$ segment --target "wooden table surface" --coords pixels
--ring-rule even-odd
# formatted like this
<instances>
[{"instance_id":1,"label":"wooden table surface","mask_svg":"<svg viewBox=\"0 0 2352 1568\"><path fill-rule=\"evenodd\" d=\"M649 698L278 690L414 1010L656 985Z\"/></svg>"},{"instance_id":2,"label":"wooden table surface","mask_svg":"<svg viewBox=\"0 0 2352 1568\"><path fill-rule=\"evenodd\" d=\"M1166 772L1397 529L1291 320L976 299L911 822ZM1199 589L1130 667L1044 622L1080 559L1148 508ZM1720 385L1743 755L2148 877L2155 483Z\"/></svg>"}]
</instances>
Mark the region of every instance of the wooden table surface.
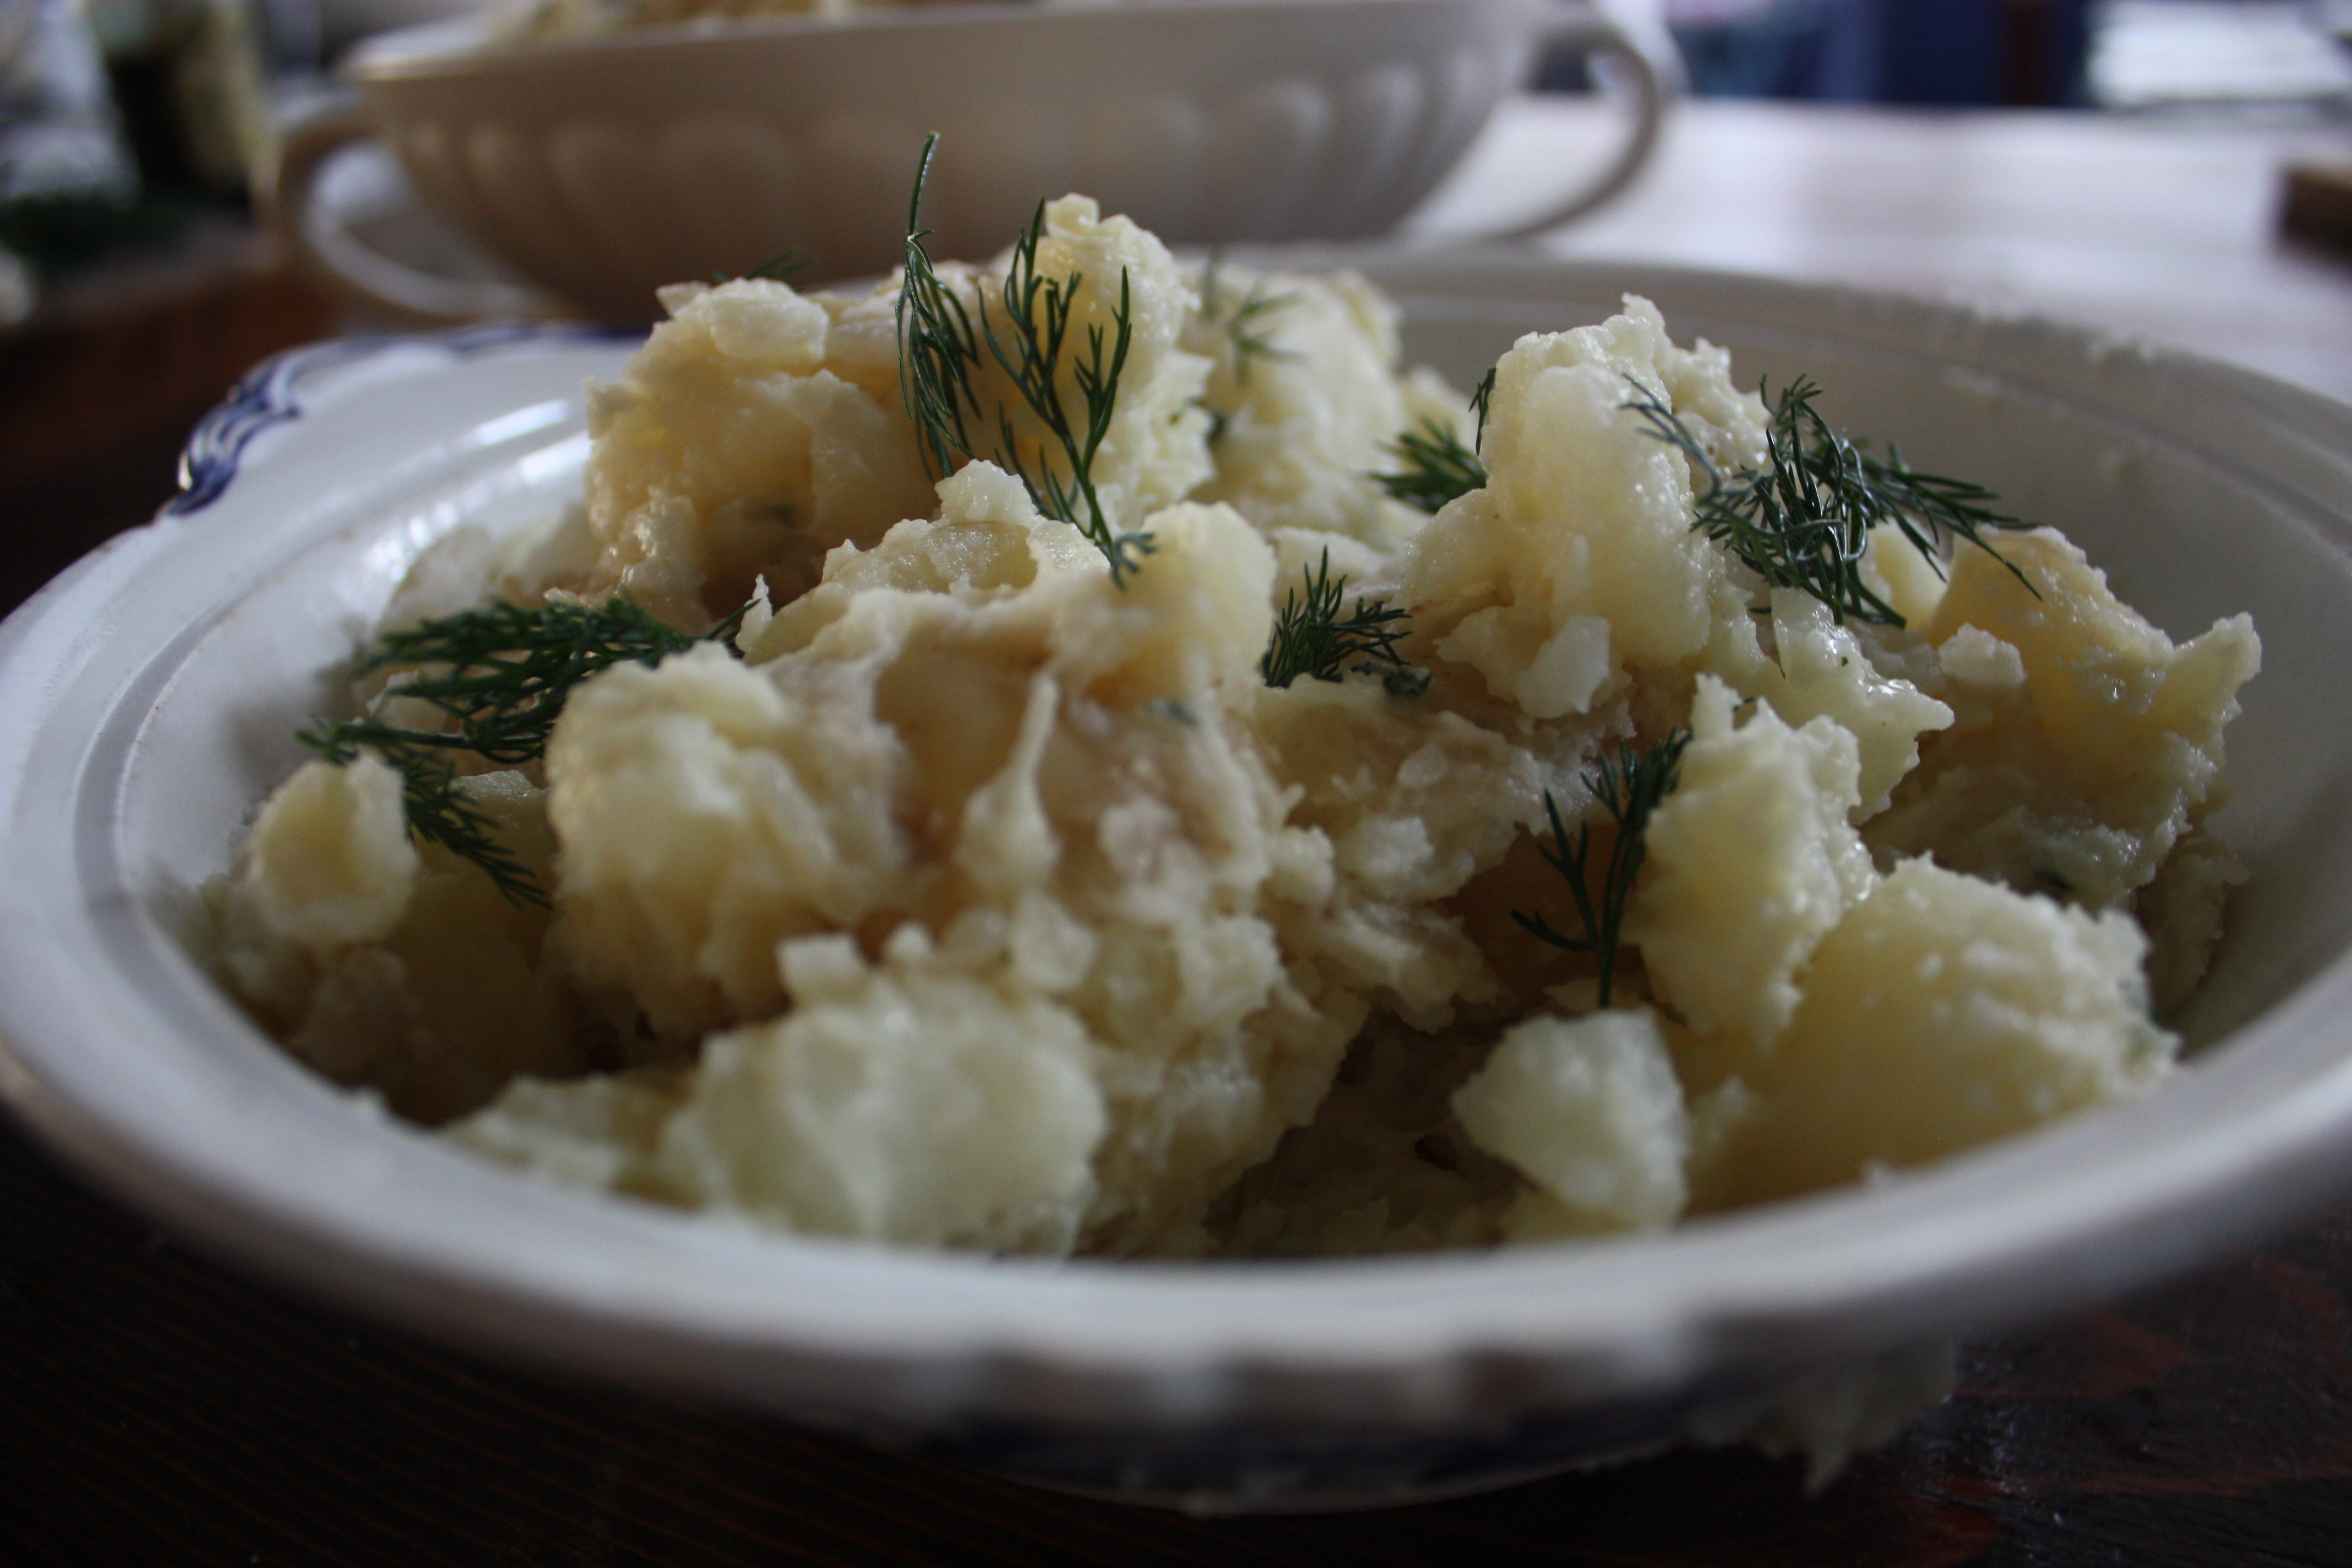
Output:
<instances>
[{"instance_id":1,"label":"wooden table surface","mask_svg":"<svg viewBox=\"0 0 2352 1568\"><path fill-rule=\"evenodd\" d=\"M1633 1566L2352 1564L2352 1209L2132 1299L1972 1338L1956 1397L1811 1499L1795 1467L1739 1452L1689 1452L1460 1501L1352 1516L1206 1521L1069 1499L746 1418L484 1363L249 1281L191 1254L0 1127L0 1563L503 1564L1551 1563ZM2282 157L2327 147L2299 132L2199 130L2052 115L1916 116L1702 104L1678 121L1648 182L1620 206L1551 243L1565 252L1633 256L1988 299L2169 339L2352 397L2352 263L2275 240L2271 219ZM168 494L171 445L247 360L323 330L322 299L257 260L106 312L83 309L0 346L0 602L6 603ZM1509 115L1427 221L1439 229L1482 223L1570 156L1590 126L1579 109L1523 105Z\"/></svg>"}]
</instances>

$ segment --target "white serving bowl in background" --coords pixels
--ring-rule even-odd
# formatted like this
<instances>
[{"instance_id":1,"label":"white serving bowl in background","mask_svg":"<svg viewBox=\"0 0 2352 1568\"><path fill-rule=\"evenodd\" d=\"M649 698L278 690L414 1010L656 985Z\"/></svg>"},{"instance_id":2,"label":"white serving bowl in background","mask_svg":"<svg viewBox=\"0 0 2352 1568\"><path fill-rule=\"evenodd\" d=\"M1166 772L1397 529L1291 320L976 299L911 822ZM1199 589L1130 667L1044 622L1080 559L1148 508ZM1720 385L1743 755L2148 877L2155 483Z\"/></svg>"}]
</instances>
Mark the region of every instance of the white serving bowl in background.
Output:
<instances>
[{"instance_id":1,"label":"white serving bowl in background","mask_svg":"<svg viewBox=\"0 0 2352 1568\"><path fill-rule=\"evenodd\" d=\"M478 17L390 35L364 45L343 67L364 102L327 108L290 129L262 191L289 244L348 289L405 317L456 319L513 310L514 293L436 279L372 250L312 201L313 181L330 156L352 141L379 136L394 149L422 201L520 272L593 320L649 321L660 284L745 271L790 250L814 258L805 280L881 274L898 263L917 155L927 132L944 138L922 215L939 256L986 257L1006 246L1041 197L1082 189L1174 244L1357 238L1388 233L1453 168L1547 42L1600 53L1625 83L1626 125L1591 175L1524 227L1562 223L1623 188L1652 149L1676 63L1579 0L1120 0L1084 5L992 3L878 7L843 17L776 16L535 44L495 44Z\"/></svg>"},{"instance_id":2,"label":"white serving bowl in background","mask_svg":"<svg viewBox=\"0 0 2352 1568\"><path fill-rule=\"evenodd\" d=\"M2135 1285L2246 1239L2342 1190L2352 1159L2352 733L2336 677L2352 664L2352 407L2248 373L2053 325L1846 291L1689 272L1491 256L1349 255L1405 301L1408 351L1465 384L1519 331L1598 319L1630 288L1655 297L1676 331L1730 345L1742 381L1815 374L1829 416L1936 468L1987 480L2021 512L2067 528L2131 600L2179 637L2251 609L2268 653L2230 741L2232 803L2217 822L2252 867L2210 981L2185 1023L2198 1058L2151 1097L1886 1181L1634 1239L1373 1260L1197 1266L999 1259L795 1238L535 1185L446 1147L312 1077L265 1040L189 957L204 879L222 870L250 806L299 760L293 727L331 700L335 680L417 552L460 521L519 528L572 496L583 461L582 381L616 373L631 342L584 329L517 328L323 345L265 365L200 432L178 508L80 563L0 627L1 1094L58 1152L143 1210L257 1270L423 1331L1070 1486L1207 1507L1302 1507L1391 1501L1492 1484L1672 1439L1699 1412L1818 1373Z\"/></svg>"}]
</instances>

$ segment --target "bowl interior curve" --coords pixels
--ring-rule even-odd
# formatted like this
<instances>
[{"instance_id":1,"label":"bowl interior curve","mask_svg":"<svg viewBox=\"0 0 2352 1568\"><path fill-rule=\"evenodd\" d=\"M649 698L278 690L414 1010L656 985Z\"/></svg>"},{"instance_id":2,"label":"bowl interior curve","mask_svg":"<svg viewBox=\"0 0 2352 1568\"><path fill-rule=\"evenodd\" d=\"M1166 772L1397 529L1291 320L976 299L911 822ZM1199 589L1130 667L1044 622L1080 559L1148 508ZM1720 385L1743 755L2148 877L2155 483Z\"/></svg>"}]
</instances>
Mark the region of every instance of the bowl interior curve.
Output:
<instances>
[{"instance_id":1,"label":"bowl interior curve","mask_svg":"<svg viewBox=\"0 0 2352 1568\"><path fill-rule=\"evenodd\" d=\"M2352 665L2352 409L2243 374L2041 323L1707 274L1503 258L1335 256L1373 267L1407 303L1407 352L1466 387L1518 332L1600 319L1629 287L1655 295L1676 335L1728 344L1742 384L1814 374L1832 418L1935 469L1984 479L2023 514L2064 527L2141 610L2179 638L2251 610L2267 657L2230 737L2233 799L2218 823L2252 868L2210 981L2184 1025L2203 1057L2149 1100L1861 1190L1600 1246L1343 1264L1224 1268L1066 1265L914 1255L765 1235L532 1187L450 1152L311 1079L247 1024L188 955L204 898L256 802L301 757L292 730L331 702L334 679L417 554L454 527L523 528L572 500L585 455L581 384L618 371L627 342L565 332L388 345L282 373L285 417L252 436L216 503L158 524L83 563L0 629L0 698L26 721L0 744L0 847L19 873L0 893L0 1092L66 1152L150 1207L271 1269L422 1328L840 1423L912 1426L984 1413L1047 1421L1278 1419L1440 1422L1641 1396L1888 1345L2131 1282L2267 1224L2340 1182L2352 1148L2352 1043L2340 1022L2352 984L2352 730L2328 676Z\"/></svg>"}]
</instances>

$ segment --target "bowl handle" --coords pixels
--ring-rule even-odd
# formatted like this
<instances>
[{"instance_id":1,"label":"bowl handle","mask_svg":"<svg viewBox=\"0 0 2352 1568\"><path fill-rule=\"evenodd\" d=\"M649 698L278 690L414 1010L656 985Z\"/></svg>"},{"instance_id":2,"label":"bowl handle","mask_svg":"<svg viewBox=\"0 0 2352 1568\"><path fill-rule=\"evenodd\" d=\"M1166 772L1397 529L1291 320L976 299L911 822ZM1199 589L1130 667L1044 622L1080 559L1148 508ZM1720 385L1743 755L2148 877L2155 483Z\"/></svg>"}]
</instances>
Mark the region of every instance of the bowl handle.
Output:
<instances>
[{"instance_id":1,"label":"bowl handle","mask_svg":"<svg viewBox=\"0 0 2352 1568\"><path fill-rule=\"evenodd\" d=\"M544 318L566 313L558 302L538 290L488 279L453 279L420 270L376 251L313 205L319 176L338 149L377 136L374 126L357 94L341 91L322 97L283 126L276 153L257 170L255 198L267 222L292 255L358 303L404 324L447 325L490 318Z\"/></svg>"},{"instance_id":2,"label":"bowl handle","mask_svg":"<svg viewBox=\"0 0 2352 1568\"><path fill-rule=\"evenodd\" d=\"M1624 138L1611 161L1591 179L1537 216L1501 231L1495 238L1519 238L1557 227L1611 200L1630 184L1655 147L1668 102L1680 91L1684 77L1682 62L1662 32L1654 39L1627 29L1589 5L1568 0L1552 0L1541 8L1536 36L1539 46L1574 46L1605 57L1622 68L1630 88L1633 114Z\"/></svg>"}]
</instances>

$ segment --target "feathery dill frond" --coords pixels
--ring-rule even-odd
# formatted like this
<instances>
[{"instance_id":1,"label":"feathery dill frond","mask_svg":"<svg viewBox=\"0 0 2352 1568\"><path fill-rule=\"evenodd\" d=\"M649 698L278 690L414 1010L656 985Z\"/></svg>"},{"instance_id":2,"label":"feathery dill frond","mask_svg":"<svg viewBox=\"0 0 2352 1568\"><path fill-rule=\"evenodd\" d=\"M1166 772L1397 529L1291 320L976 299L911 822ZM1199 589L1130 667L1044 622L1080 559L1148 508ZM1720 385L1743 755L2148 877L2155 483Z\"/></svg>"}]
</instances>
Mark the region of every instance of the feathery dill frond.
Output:
<instances>
[{"instance_id":1,"label":"feathery dill frond","mask_svg":"<svg viewBox=\"0 0 2352 1568\"><path fill-rule=\"evenodd\" d=\"M814 264L814 256L789 248L743 275L747 279L783 280Z\"/></svg>"},{"instance_id":2,"label":"feathery dill frond","mask_svg":"<svg viewBox=\"0 0 2352 1568\"><path fill-rule=\"evenodd\" d=\"M982 411L971 385L971 372L982 363L975 331L960 296L939 277L924 243L931 232L919 226L920 204L940 137L933 132L925 139L910 195L900 289L895 310L899 355L899 376L903 406L915 427L928 472L936 480L953 472L959 460L974 457L966 415L977 421Z\"/></svg>"},{"instance_id":3,"label":"feathery dill frond","mask_svg":"<svg viewBox=\"0 0 2352 1568\"><path fill-rule=\"evenodd\" d=\"M1116 414L1118 391L1133 339L1129 279L1123 268L1110 328L1087 323L1082 347L1071 332L1083 274L1046 279L1036 268L1045 215L1042 200L1016 242L992 311L986 292L976 294L971 308L937 273L924 242L931 233L919 226L920 203L939 140L935 132L926 138L910 197L901 286L896 309L902 399L931 476L943 479L961 462L982 457L1021 479L1040 512L1077 527L1103 552L1118 584L1153 550L1149 534L1116 530L1096 487L1092 468ZM1015 402L1045 427L1046 447L1058 449L1062 464L1042 450L1034 463L1022 458L1015 429ZM991 362L1011 381L1017 400L984 406L973 374ZM1075 409L1062 389L1065 364L1077 396Z\"/></svg>"},{"instance_id":4,"label":"feathery dill frond","mask_svg":"<svg viewBox=\"0 0 2352 1568\"><path fill-rule=\"evenodd\" d=\"M361 676L387 668L412 668L416 674L389 689L388 694L425 703L455 722L447 732L418 731L418 743L476 753L488 762L510 766L542 758L547 738L571 693L585 679L621 662L651 663L698 640L660 623L625 595L616 595L599 608L562 601L528 608L500 602L386 634L356 668ZM740 611L710 635L722 639L740 620Z\"/></svg>"},{"instance_id":5,"label":"feathery dill frond","mask_svg":"<svg viewBox=\"0 0 2352 1568\"><path fill-rule=\"evenodd\" d=\"M1296 363L1304 358L1297 351L1276 344L1265 318L1296 301L1296 294L1268 295L1262 292L1263 283L1256 283L1223 325L1234 348L1235 381L1246 386L1254 362L1260 359Z\"/></svg>"},{"instance_id":6,"label":"feathery dill frond","mask_svg":"<svg viewBox=\"0 0 2352 1568\"><path fill-rule=\"evenodd\" d=\"M1213 327L1222 329L1232 346L1235 384L1246 386L1254 361L1260 359L1297 363L1303 357L1296 351L1278 345L1272 337L1266 318L1297 301L1296 293L1265 294L1264 279L1254 279L1244 296L1227 310L1223 284L1223 250L1213 248L1203 267L1200 286L1202 320Z\"/></svg>"},{"instance_id":7,"label":"feathery dill frond","mask_svg":"<svg viewBox=\"0 0 2352 1568\"><path fill-rule=\"evenodd\" d=\"M1461 495L1486 487L1490 477L1482 458L1483 438L1496 383L1496 370L1491 366L1475 388L1468 405L1476 420L1473 445L1465 447L1449 425L1424 416L1418 429L1408 430L1381 448L1399 460L1400 468L1394 472L1375 472L1370 476L1388 496L1433 514Z\"/></svg>"},{"instance_id":8,"label":"feathery dill frond","mask_svg":"<svg viewBox=\"0 0 2352 1568\"><path fill-rule=\"evenodd\" d=\"M1024 233L1016 240L1000 293L1004 320L1003 337L982 295L978 309L981 338L1026 407L1062 450L1066 475L1042 453L1034 477L1018 456L1012 408L998 405L999 441L992 459L1020 477L1042 512L1078 527L1106 554L1116 584L1139 567L1138 556L1154 550L1149 533L1117 531L1100 499L1093 479L1093 465L1115 416L1118 384L1132 342L1131 280L1123 268L1110 331L1089 322L1082 355L1068 338L1083 274L1055 279L1039 276L1035 258L1045 225L1045 203L1040 201ZM1062 393L1060 372L1066 349L1071 350L1070 376L1083 407L1075 418Z\"/></svg>"},{"instance_id":9,"label":"feathery dill frond","mask_svg":"<svg viewBox=\"0 0 2352 1568\"><path fill-rule=\"evenodd\" d=\"M1356 671L1381 673L1391 693L1415 696L1427 686L1427 674L1408 665L1397 649L1410 612L1376 601L1358 600L1352 610L1342 616L1346 577L1331 578L1327 548L1318 565L1305 570L1303 596L1297 588L1287 592L1268 647L1261 660L1261 675L1269 687L1286 688L1301 676L1336 682L1353 659Z\"/></svg>"},{"instance_id":10,"label":"feathery dill frond","mask_svg":"<svg viewBox=\"0 0 2352 1568\"><path fill-rule=\"evenodd\" d=\"M1375 472L1370 477L1389 496L1433 515L1455 498L1487 486L1488 473L1476 452L1462 444L1452 429L1434 418L1425 416L1418 429L1409 430L1381 447L1401 465L1395 472Z\"/></svg>"},{"instance_id":11,"label":"feathery dill frond","mask_svg":"<svg viewBox=\"0 0 2352 1568\"><path fill-rule=\"evenodd\" d=\"M583 681L620 663L654 663L700 640L727 641L740 625L747 605L698 639L663 625L625 596L616 595L598 608L562 601L528 608L499 602L386 634L355 668L362 675L386 669L412 670L410 678L388 687L379 704L395 697L423 703L448 721L439 730L395 725L376 717L321 722L297 734L301 743L337 766L349 763L362 747L377 752L401 773L408 826L419 839L441 845L484 869L511 901L544 906L547 900L526 869L498 842L494 822L468 803L459 786L457 759L469 754L500 766L517 766L543 758L549 735L570 697Z\"/></svg>"},{"instance_id":12,"label":"feathery dill frond","mask_svg":"<svg viewBox=\"0 0 2352 1568\"><path fill-rule=\"evenodd\" d=\"M787 249L757 267L740 274L714 272L709 280L715 286L731 281L755 279L783 281L814 263L814 257L793 249Z\"/></svg>"},{"instance_id":13,"label":"feathery dill frond","mask_svg":"<svg viewBox=\"0 0 2352 1568\"><path fill-rule=\"evenodd\" d=\"M1679 763L1692 734L1679 727L1645 752L1620 741L1614 757L1604 746L1595 771L1586 775L1586 785L1619 829L1600 872L1597 900L1594 889L1590 822L1582 823L1571 841L1549 790L1544 798L1552 843L1538 845L1542 858L1567 883L1585 934L1581 938L1564 935L1538 915L1513 910L1513 919L1530 934L1559 949L1598 956L1598 1005L1609 1006L1625 910L1646 853L1645 836L1653 813L1679 783Z\"/></svg>"},{"instance_id":14,"label":"feathery dill frond","mask_svg":"<svg viewBox=\"0 0 2352 1568\"><path fill-rule=\"evenodd\" d=\"M1884 460L1867 452L1829 425L1813 405L1821 388L1801 375L1770 403L1765 467L1722 475L1697 439L1659 394L1629 375L1634 396L1622 406L1642 416L1650 436L1681 451L1704 480L1695 502L1695 527L1727 547L1771 586L1799 589L1828 605L1835 618L1900 626L1904 618L1865 583L1862 570L1872 528L1892 522L1940 574L1946 540L1956 536L1991 554L2032 592L2031 581L1985 540L1984 531L2031 526L1989 507L1998 497L1980 485L1913 471L1893 449Z\"/></svg>"}]
</instances>

